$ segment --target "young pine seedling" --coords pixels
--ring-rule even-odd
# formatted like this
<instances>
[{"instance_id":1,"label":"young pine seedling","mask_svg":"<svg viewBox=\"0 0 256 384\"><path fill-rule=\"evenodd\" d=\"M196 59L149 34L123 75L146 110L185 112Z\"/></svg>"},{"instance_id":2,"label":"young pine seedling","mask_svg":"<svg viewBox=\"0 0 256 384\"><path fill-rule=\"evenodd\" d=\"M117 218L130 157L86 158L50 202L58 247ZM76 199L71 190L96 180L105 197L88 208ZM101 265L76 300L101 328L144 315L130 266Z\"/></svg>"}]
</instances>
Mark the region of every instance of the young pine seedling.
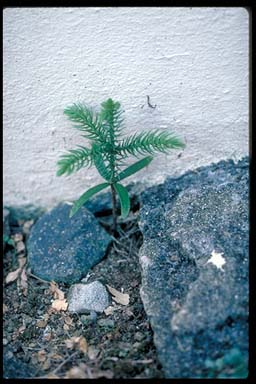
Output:
<instances>
[{"instance_id":1,"label":"young pine seedling","mask_svg":"<svg viewBox=\"0 0 256 384\"><path fill-rule=\"evenodd\" d=\"M76 128L83 132L82 136L92 142L90 147L80 145L75 149L69 151L69 153L62 155L57 164L58 166L57 176L68 175L79 170L83 167L89 167L94 165L105 181L87 190L73 205L70 214L70 218L94 195L107 187L111 187L112 198L113 220L113 231L116 232L117 222L117 204L116 195L119 196L121 208L121 217L126 218L130 210L130 201L128 191L120 182L148 165L153 159L153 154L157 152L168 153L169 150L174 149L184 148L185 146L183 142L171 132L157 130L145 131L123 138L123 113L119 102L115 102L111 99L101 103L101 112L96 112L87 106L80 103L67 107L64 112L73 123L74 121ZM126 158L130 155L134 156L138 158L146 154L149 155L122 170Z\"/></svg>"}]
</instances>

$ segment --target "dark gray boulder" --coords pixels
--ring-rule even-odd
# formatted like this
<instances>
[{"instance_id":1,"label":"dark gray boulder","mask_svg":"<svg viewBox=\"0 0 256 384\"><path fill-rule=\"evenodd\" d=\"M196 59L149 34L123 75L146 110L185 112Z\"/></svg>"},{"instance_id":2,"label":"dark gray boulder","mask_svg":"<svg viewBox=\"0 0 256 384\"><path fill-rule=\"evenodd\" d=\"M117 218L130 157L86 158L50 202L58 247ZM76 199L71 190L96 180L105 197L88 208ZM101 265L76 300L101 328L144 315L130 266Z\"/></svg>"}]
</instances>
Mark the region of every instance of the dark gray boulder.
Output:
<instances>
[{"instance_id":1,"label":"dark gray boulder","mask_svg":"<svg viewBox=\"0 0 256 384\"><path fill-rule=\"evenodd\" d=\"M104 192L97 194L87 201L84 205L84 207L94 214L97 215L97 214L101 214L106 215L111 214L112 208L112 201L111 192L107 191L109 192Z\"/></svg>"},{"instance_id":2,"label":"dark gray boulder","mask_svg":"<svg viewBox=\"0 0 256 384\"><path fill-rule=\"evenodd\" d=\"M8 207L8 208L10 212L10 224L16 226L19 221L23 221L32 220L36 221L45 211L42 207L38 207L31 204L26 204L28 205L18 206L12 206Z\"/></svg>"},{"instance_id":3,"label":"dark gray boulder","mask_svg":"<svg viewBox=\"0 0 256 384\"><path fill-rule=\"evenodd\" d=\"M89 269L95 265L104 257L107 247L111 240L111 238L103 228L99 224L92 213L85 208L81 208L72 218L68 218L71 206L67 204L60 204L52 210L42 215L33 227L27 244L28 250L28 264L34 274L43 279L50 281L61 282L69 284L77 282L88 273Z\"/></svg>"},{"instance_id":4,"label":"dark gray boulder","mask_svg":"<svg viewBox=\"0 0 256 384\"><path fill-rule=\"evenodd\" d=\"M10 212L7 208L3 208L3 252L5 249L7 244L10 244L11 239L9 237L11 232L10 230L10 226L9 222L10 218L9 219L10 213Z\"/></svg>"},{"instance_id":5,"label":"dark gray boulder","mask_svg":"<svg viewBox=\"0 0 256 384\"><path fill-rule=\"evenodd\" d=\"M3 235L7 237L8 236L10 235L10 229L9 220L10 212L7 208L3 208Z\"/></svg>"},{"instance_id":6,"label":"dark gray boulder","mask_svg":"<svg viewBox=\"0 0 256 384\"><path fill-rule=\"evenodd\" d=\"M142 194L142 207L140 211L140 226L145 240L140 251L140 261L142 269L142 279L141 296L154 332L154 340L166 378L187 378L220 377L223 372L211 371L215 361L229 361L227 365L220 368L229 377L235 377L238 368L233 366L226 356L232 356L232 348L237 348L242 358L246 373L248 356L248 253L249 231L248 184L248 157L235 164L232 160L201 168L174 179L168 178L164 184L150 188Z\"/></svg>"}]
</instances>

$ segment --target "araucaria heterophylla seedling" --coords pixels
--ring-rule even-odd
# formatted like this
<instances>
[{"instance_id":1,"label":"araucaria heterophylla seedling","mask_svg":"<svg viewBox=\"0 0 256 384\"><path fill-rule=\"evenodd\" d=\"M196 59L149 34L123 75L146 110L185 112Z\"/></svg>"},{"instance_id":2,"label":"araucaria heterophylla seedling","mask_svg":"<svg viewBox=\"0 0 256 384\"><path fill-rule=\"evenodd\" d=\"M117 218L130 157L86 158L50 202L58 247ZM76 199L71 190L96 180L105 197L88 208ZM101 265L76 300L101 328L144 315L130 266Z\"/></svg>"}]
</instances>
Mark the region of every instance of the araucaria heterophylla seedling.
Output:
<instances>
[{"instance_id":1,"label":"araucaria heterophylla seedling","mask_svg":"<svg viewBox=\"0 0 256 384\"><path fill-rule=\"evenodd\" d=\"M57 164L58 166L57 176L68 175L85 167L90 167L94 165L99 173L105 181L89 189L81 195L79 199L75 201L70 212L70 218L94 195L107 187L111 187L112 198L113 220L113 231L116 232L117 218L117 205L116 194L120 198L121 217L126 218L130 210L130 198L127 190L121 183L121 181L144 168L153 160L153 154L157 152L169 153L169 150L184 148L185 144L174 133L157 129L143 131L124 138L123 135L123 113L119 102L115 102L111 99L102 103L100 112L95 111L83 103L72 104L63 111L74 124L76 128L83 132L82 136L90 141L90 147L78 145L76 149L69 150L67 154L62 155ZM130 154L138 158L146 154L148 155L124 169L125 161Z\"/></svg>"}]
</instances>

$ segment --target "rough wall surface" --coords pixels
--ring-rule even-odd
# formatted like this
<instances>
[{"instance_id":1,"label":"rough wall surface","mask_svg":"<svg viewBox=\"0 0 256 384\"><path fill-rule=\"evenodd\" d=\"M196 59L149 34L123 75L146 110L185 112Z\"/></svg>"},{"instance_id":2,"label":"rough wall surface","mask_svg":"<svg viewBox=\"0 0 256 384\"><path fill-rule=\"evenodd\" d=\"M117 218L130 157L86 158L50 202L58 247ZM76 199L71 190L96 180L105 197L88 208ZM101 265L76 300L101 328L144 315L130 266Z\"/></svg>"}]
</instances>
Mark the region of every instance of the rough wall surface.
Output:
<instances>
[{"instance_id":1,"label":"rough wall surface","mask_svg":"<svg viewBox=\"0 0 256 384\"><path fill-rule=\"evenodd\" d=\"M169 155L159 155L150 166L150 178L147 170L142 171L132 180L141 180L148 184L162 182L167 175L176 176L188 170L223 159L232 158L237 160L248 153L248 32L249 16L245 8L170 8L159 7L143 8L129 7L71 8L5 8L3 17L4 81L4 205L38 204L48 208L63 200L75 199L86 189L101 180L93 168L82 170L69 178L56 178L56 162L62 152L82 143L82 139L63 114L63 109L72 102L83 101L94 106L98 105L108 97L119 100L124 108L128 133L143 129L158 128L175 130L188 144L180 158L177 151ZM147 94L156 108L152 109L147 103Z\"/></svg>"}]
</instances>

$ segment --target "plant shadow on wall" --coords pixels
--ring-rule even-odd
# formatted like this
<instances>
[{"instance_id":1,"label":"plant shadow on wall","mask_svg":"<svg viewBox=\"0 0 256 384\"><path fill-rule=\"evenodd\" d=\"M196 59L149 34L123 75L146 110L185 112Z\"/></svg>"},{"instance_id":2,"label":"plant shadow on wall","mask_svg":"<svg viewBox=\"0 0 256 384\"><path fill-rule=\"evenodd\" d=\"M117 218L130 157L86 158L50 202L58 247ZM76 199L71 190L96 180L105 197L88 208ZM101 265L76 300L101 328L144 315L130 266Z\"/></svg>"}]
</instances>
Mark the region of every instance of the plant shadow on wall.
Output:
<instances>
[{"instance_id":1,"label":"plant shadow on wall","mask_svg":"<svg viewBox=\"0 0 256 384\"><path fill-rule=\"evenodd\" d=\"M170 150L184 148L185 144L173 133L156 129L149 131L145 131L123 138L123 114L120 103L114 101L110 98L101 104L101 112L95 112L85 104L79 103L66 108L64 112L71 121L75 123L74 127L83 132L83 137L91 141L91 146L89 147L79 145L76 149L69 150L69 153L63 155L58 162L58 167L57 176L68 175L85 167L94 165L99 173L105 181L89 189L74 203L70 213L70 218L94 195L107 187L111 187L112 200L113 234L117 236L117 203L116 194L119 198L121 207L121 216L124 220L128 215L130 210L130 200L128 191L120 182L130 176L147 166L153 159L153 154L157 152L168 153ZM125 161L129 155L138 158L147 154L148 156L144 157L126 168L122 169L125 165Z\"/></svg>"}]
</instances>

